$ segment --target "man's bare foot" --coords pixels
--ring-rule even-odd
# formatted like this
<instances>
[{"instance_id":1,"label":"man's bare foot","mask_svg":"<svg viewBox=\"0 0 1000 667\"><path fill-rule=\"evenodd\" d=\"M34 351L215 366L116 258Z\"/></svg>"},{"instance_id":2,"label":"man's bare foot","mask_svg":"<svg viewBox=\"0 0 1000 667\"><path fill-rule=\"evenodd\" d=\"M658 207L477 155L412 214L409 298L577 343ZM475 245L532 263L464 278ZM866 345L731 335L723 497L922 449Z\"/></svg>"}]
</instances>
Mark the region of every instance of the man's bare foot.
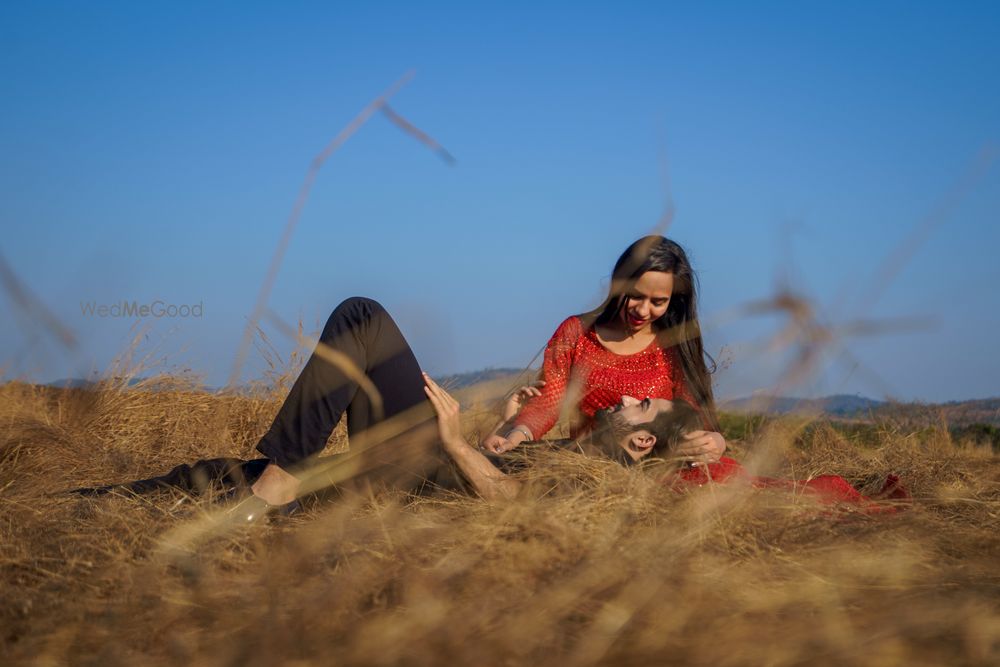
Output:
<instances>
[{"instance_id":1,"label":"man's bare foot","mask_svg":"<svg viewBox=\"0 0 1000 667\"><path fill-rule=\"evenodd\" d=\"M284 505L297 499L300 485L300 481L295 477L275 464L269 463L259 478L251 487L252 493L271 505Z\"/></svg>"}]
</instances>

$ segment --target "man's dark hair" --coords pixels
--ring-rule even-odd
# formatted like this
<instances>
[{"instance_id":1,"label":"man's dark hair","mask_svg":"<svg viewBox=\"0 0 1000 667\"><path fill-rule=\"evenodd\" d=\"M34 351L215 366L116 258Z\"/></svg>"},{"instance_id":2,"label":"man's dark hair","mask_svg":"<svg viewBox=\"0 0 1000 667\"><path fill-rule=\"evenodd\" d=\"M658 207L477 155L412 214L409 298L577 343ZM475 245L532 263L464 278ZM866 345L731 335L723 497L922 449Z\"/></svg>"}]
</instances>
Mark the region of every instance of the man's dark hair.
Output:
<instances>
[{"instance_id":1,"label":"man's dark hair","mask_svg":"<svg viewBox=\"0 0 1000 667\"><path fill-rule=\"evenodd\" d=\"M660 455L666 455L678 445L686 433L703 428L700 413L687 401L677 399L673 401L672 410L660 412L652 421L638 427L643 427L656 437L657 442L653 450Z\"/></svg>"},{"instance_id":2,"label":"man's dark hair","mask_svg":"<svg viewBox=\"0 0 1000 667\"><path fill-rule=\"evenodd\" d=\"M621 437L640 430L646 430L656 437L653 454L659 457L666 457L679 444L685 433L703 428L701 415L691 404L683 400L672 400L672 410L659 412L652 421L639 424L630 424L615 418L615 413L609 409L597 412L593 441L605 454L627 465L633 462L621 449L617 443Z\"/></svg>"}]
</instances>

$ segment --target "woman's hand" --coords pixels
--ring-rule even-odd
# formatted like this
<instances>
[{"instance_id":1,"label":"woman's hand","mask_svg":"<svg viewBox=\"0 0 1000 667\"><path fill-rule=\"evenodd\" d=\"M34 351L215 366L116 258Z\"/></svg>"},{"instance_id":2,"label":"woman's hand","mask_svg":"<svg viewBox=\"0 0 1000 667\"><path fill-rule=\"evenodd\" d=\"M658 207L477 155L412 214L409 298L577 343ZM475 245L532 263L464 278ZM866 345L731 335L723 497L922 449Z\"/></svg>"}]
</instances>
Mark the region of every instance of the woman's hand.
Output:
<instances>
[{"instance_id":1,"label":"woman's hand","mask_svg":"<svg viewBox=\"0 0 1000 667\"><path fill-rule=\"evenodd\" d=\"M684 439L675 451L676 456L696 464L717 462L726 450L726 442L721 433L699 430L689 432L683 436Z\"/></svg>"},{"instance_id":2,"label":"woman's hand","mask_svg":"<svg viewBox=\"0 0 1000 667\"><path fill-rule=\"evenodd\" d=\"M532 397L541 395L540 387L545 386L545 381L540 380L530 385L526 385L521 387L512 394L505 402L501 417L505 422L510 420L519 413L526 401Z\"/></svg>"},{"instance_id":3,"label":"woman's hand","mask_svg":"<svg viewBox=\"0 0 1000 667\"><path fill-rule=\"evenodd\" d=\"M526 401L533 397L541 394L540 388L544 386L545 382L540 380L534 383L520 387L505 401L501 416L501 422L487 435L481 441L480 448L495 454L501 454L514 448L527 439L527 435L520 429L509 432L507 437L498 434L498 430L509 426L520 411Z\"/></svg>"},{"instance_id":4,"label":"woman's hand","mask_svg":"<svg viewBox=\"0 0 1000 667\"><path fill-rule=\"evenodd\" d=\"M517 445L506 438L494 432L485 437L482 441L480 447L485 450L495 454L501 454L514 448Z\"/></svg>"},{"instance_id":5,"label":"woman's hand","mask_svg":"<svg viewBox=\"0 0 1000 667\"><path fill-rule=\"evenodd\" d=\"M432 380L429 375L423 373L425 384L424 390L432 404L437 415L439 433L443 443L447 446L457 443L466 443L461 434L460 419L460 410L459 403L449 394Z\"/></svg>"}]
</instances>

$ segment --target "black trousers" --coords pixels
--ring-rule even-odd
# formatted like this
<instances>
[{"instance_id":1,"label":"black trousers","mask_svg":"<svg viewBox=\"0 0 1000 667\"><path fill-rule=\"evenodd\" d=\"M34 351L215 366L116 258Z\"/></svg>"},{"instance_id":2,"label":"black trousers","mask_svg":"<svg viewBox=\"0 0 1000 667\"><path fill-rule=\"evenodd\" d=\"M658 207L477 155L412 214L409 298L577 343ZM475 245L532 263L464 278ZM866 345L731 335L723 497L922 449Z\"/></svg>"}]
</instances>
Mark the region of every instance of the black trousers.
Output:
<instances>
[{"instance_id":1,"label":"black trousers","mask_svg":"<svg viewBox=\"0 0 1000 667\"><path fill-rule=\"evenodd\" d=\"M119 487L140 493L169 486L199 493L212 484L243 487L253 483L270 461L307 481L306 491L335 486L343 489L372 482L414 492L427 485L449 488L465 487L440 445L434 411L424 392L420 367L407 341L385 308L369 298L355 297L343 301L329 316L317 345L294 384L271 425L256 447L266 458L250 460L220 458L179 465L165 475L118 485L75 491L87 493L103 493ZM318 460L317 456L341 418L346 412L350 452Z\"/></svg>"},{"instance_id":2,"label":"black trousers","mask_svg":"<svg viewBox=\"0 0 1000 667\"><path fill-rule=\"evenodd\" d=\"M363 478L410 491L428 482L452 486L445 455L440 444L434 410L426 396L420 366L403 334L383 306L370 298L354 297L341 302L328 318L316 347L294 384L269 429L257 445L258 450L277 465L297 475L322 475L317 485L345 485ZM318 462L314 458L325 446L332 431L346 412L350 452Z\"/></svg>"},{"instance_id":3,"label":"black trousers","mask_svg":"<svg viewBox=\"0 0 1000 667\"><path fill-rule=\"evenodd\" d=\"M361 441L366 433L379 426L389 434L385 422L397 422L402 433L434 417L433 410L424 392L420 367L407 341L387 311L375 300L355 296L338 305L326 322L317 346L295 382L268 431L256 446L260 452L283 468L293 469L322 450L342 415L346 412L349 439Z\"/></svg>"}]
</instances>

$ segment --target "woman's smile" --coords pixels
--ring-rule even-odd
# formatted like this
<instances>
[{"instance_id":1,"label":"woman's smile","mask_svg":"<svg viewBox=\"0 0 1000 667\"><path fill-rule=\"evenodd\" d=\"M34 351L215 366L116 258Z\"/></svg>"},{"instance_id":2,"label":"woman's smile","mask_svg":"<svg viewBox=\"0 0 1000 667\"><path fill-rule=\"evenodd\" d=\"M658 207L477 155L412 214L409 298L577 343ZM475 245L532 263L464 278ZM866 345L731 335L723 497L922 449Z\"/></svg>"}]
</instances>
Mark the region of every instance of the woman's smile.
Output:
<instances>
[{"instance_id":1,"label":"woman's smile","mask_svg":"<svg viewBox=\"0 0 1000 667\"><path fill-rule=\"evenodd\" d=\"M648 318L643 317L636 315L630 313L628 317L628 322L630 326L634 329L639 329L648 322Z\"/></svg>"}]
</instances>

